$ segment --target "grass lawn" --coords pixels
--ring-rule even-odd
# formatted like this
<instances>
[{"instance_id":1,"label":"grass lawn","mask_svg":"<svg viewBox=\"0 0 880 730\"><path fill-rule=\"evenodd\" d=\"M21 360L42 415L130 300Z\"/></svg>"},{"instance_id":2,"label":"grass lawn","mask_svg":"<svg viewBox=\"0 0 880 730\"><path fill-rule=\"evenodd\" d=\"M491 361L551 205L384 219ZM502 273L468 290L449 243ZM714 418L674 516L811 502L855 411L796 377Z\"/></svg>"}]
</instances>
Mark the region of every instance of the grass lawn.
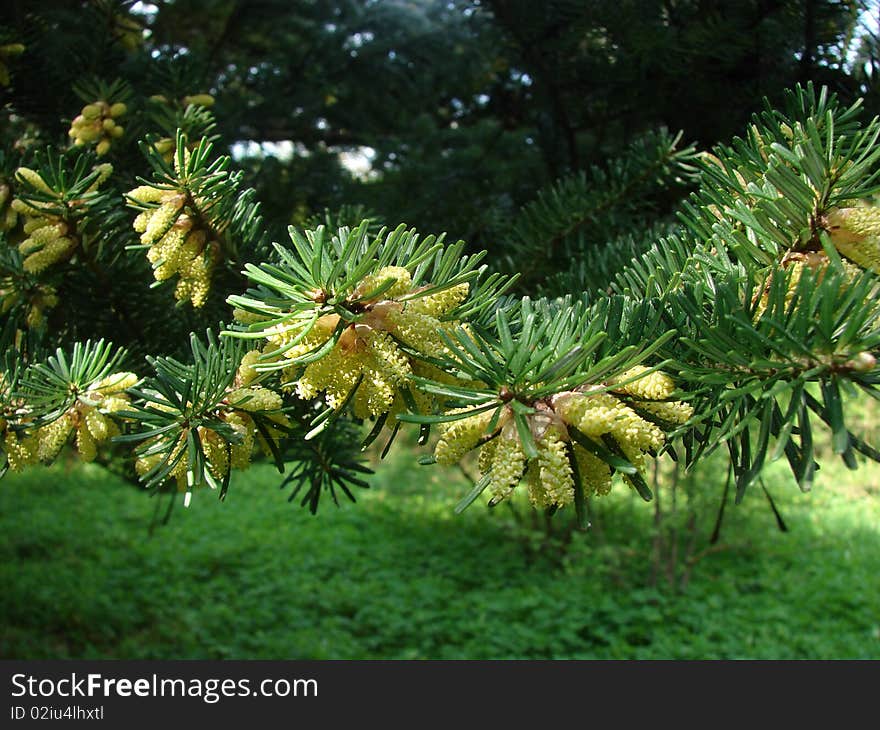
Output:
<instances>
[{"instance_id":1,"label":"grass lawn","mask_svg":"<svg viewBox=\"0 0 880 730\"><path fill-rule=\"evenodd\" d=\"M265 465L235 477L225 504L209 492L197 492L190 509L176 508L169 524L148 534L153 500L94 466L54 467L8 476L0 485L0 655L4 658L277 658L281 659L688 658L880 658L880 470L873 464L851 473L829 459L812 494L802 495L775 463L766 480L790 530L780 533L760 489L751 489L741 506L728 505L720 546L696 561L686 591L671 590L663 580L649 588L654 508L629 495L622 483L597 507L596 530L572 533L567 548L525 517L517 521L511 508L486 509L479 501L460 517L451 509L467 487L457 472L413 465L414 455L403 449L383 466L357 505L324 503L316 518L292 504L276 489L280 477ZM713 495L714 506L700 507L695 554L706 547L722 485L697 481L694 486Z\"/></svg>"}]
</instances>

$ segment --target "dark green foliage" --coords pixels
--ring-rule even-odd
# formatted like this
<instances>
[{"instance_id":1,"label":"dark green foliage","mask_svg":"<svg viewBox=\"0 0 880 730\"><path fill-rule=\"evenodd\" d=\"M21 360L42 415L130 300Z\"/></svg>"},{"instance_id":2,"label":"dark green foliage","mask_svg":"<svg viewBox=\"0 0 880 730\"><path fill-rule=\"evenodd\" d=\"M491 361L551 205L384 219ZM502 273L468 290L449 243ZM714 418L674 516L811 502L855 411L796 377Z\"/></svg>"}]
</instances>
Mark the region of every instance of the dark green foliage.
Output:
<instances>
[{"instance_id":1,"label":"dark green foliage","mask_svg":"<svg viewBox=\"0 0 880 730\"><path fill-rule=\"evenodd\" d=\"M671 3L658 0L627 0L611 3L585 3L574 0L555 0L538 4L524 0L489 0L487 4L507 42L506 54L512 66L530 76L526 102L515 108L538 125L543 155L556 166L555 176L603 157L607 151L639 133L663 123L704 146L729 138L743 127L763 96L778 103L781 90L812 79L853 96L856 87L843 69L860 11L871 5L863 2L824 3L789 0L768 3L758 0L736 2L687 0Z\"/></svg>"},{"instance_id":2,"label":"dark green foliage","mask_svg":"<svg viewBox=\"0 0 880 730\"><path fill-rule=\"evenodd\" d=\"M287 448L283 459L290 463L290 471L281 485L282 490L292 485L288 501L293 502L298 500L301 506L307 506L312 514L316 514L322 495L329 494L335 506L339 506L340 493L353 502L357 501L352 490L370 488L365 476L374 472L362 462L360 452L354 448L361 438L360 429L348 420L338 420L333 428L325 428L315 437L307 439L291 439L285 444Z\"/></svg>"},{"instance_id":3,"label":"dark green foliage","mask_svg":"<svg viewBox=\"0 0 880 730\"><path fill-rule=\"evenodd\" d=\"M75 343L69 356L60 347L44 362L33 363L25 370L17 387L12 390L13 395L23 398L31 406L30 414L38 425L53 422L97 382L119 370L126 356L125 351L103 341L93 343L88 340L85 344Z\"/></svg>"},{"instance_id":4,"label":"dark green foliage","mask_svg":"<svg viewBox=\"0 0 880 730\"><path fill-rule=\"evenodd\" d=\"M227 155L217 156L214 152L214 144L205 137L191 144L183 130L178 128L175 136L173 165L167 161L150 142L142 143L142 149L153 171L153 178L142 182L159 189L176 190L186 196L187 203L193 206L199 219L209 226L220 244L223 261L232 264L239 263L243 253L237 249L240 244L250 253L258 253L264 245L262 239L264 232L258 204L254 200L255 190L241 189L243 172L230 170L231 159ZM129 198L129 206L142 210L155 206L143 205Z\"/></svg>"},{"instance_id":5,"label":"dark green foliage","mask_svg":"<svg viewBox=\"0 0 880 730\"><path fill-rule=\"evenodd\" d=\"M835 450L852 467L856 451L873 458L879 453L848 428L843 394L855 390L876 394L876 277L858 275L835 247L828 218L836 206L859 204L878 190L880 122L861 119L857 92L871 93L871 84L848 66L865 7L858 2L620 3L603 6L556 0L542 8L520 1L385 4L354 0L341 4L222 1L149 5L97 0L3 7L4 39L24 43L25 53L10 60L2 178L20 204L46 205L75 227L78 248L37 278L14 250L26 235L9 225L2 257L3 307L20 331L4 337L32 367L60 344L63 352L122 330L143 376L142 356L158 368L168 414L150 407L154 394L138 390L140 415L154 438L166 425L187 442L187 486L211 481L193 430L213 418L232 382L233 362L217 342L185 366L187 335L229 320L228 303L250 315L222 334L259 344L273 327L305 323L297 339L257 356L261 373L289 365L271 360L304 338L323 314L340 318L331 339L294 361L295 370L329 353L344 329L363 325L367 300L378 299L396 283L390 278L365 293L356 287L382 266L407 266L417 288L410 300L468 281L470 298L447 316L468 326L442 336L450 352L422 353L422 360L465 376L463 384L412 378L440 399L438 409L467 403L489 408L510 397L528 454L536 451L523 423L535 400L589 381L597 387L639 361L670 370L696 408L695 429L676 428L688 467L724 443L731 454L740 500L771 454L784 455L803 488L813 478L812 422L829 426ZM129 106L125 133L95 148L115 169L105 188L89 191L98 157L76 149L65 152L65 127L82 106L123 101ZM342 418L355 390L318 415L294 398L289 378L283 404L307 438L346 439L353 425ZM157 273L180 250L159 246L165 233L195 225L208 242L186 261L212 269L209 298L198 270ZM180 205L139 241L119 203L150 169L152 188L172 193L173 203L147 193L128 198L143 213ZM326 487L336 499L332 467L294 471L312 509ZM523 294L567 295L555 304L499 299L510 283L490 270L520 273ZM445 247L442 236L419 239L410 225L426 221L474 235ZM289 224L313 220L320 210L333 228L291 226L292 247L266 243ZM51 191L22 175L11 175L20 164L33 165ZM371 162L366 172L342 171L345 154ZM171 442L162 444L163 462L152 477L172 472ZM162 281L179 274L176 312ZM449 418L438 410L418 415L424 425ZM319 465L325 460L317 443L302 454ZM263 222L259 194L269 197L272 220ZM700 154L681 139L716 145ZM394 384L412 410L410 385ZM811 274L791 262L822 261ZM387 415L376 420L368 442L387 424ZM150 285L144 247L159 281Z\"/></svg>"},{"instance_id":6,"label":"dark green foliage","mask_svg":"<svg viewBox=\"0 0 880 730\"><path fill-rule=\"evenodd\" d=\"M679 149L681 135L672 136L663 131L646 135L628 148L623 156L610 161L606 167L593 166L589 170L560 179L550 188L540 191L537 199L524 206L513 221L495 235L506 244L503 265L516 272L523 261L531 263L520 280L520 288L527 291L558 271L562 262L574 261L588 268L601 254L597 250L608 253L618 266L625 264L627 251L622 251L613 241L627 235L640 237L644 235L640 229L656 225L668 208L670 199L674 202L676 190L696 180L696 152L692 146ZM564 289L552 293L566 293Z\"/></svg>"},{"instance_id":7,"label":"dark green foliage","mask_svg":"<svg viewBox=\"0 0 880 730\"><path fill-rule=\"evenodd\" d=\"M827 93L800 88L790 95L784 112L769 110L754 120L747 139L736 139L732 148L720 146L705 164L701 187L684 206L685 231L661 242L645 259L617 277L617 289L664 296L670 327L682 334L664 354L675 360L674 369L695 395L704 425L693 432L695 450L688 455L689 461L727 441L737 478L738 498L757 479L773 439L778 456L784 452L801 487L808 490L813 476L810 417L833 426L840 455L854 468L853 447L871 455L877 453L845 428L839 389L875 392L870 362L878 346L875 305L876 277L868 271L852 279L828 237L823 216L836 205L856 202L875 192L878 152L874 142L880 130L875 119L863 128L857 120L856 107L842 108ZM816 270L786 266L799 255L820 257L828 263ZM807 402L807 383L822 381L825 398ZM682 272L674 276L662 273L664 267ZM760 422L756 440L749 425Z\"/></svg>"},{"instance_id":8,"label":"dark green foliage","mask_svg":"<svg viewBox=\"0 0 880 730\"><path fill-rule=\"evenodd\" d=\"M667 341L671 334L660 329L660 314L647 303L635 307L620 298L602 298L593 303L586 299L531 300L526 297L510 308L498 309L491 329L474 325L471 333L463 327L442 336L450 350L450 356L436 360L445 371L457 373L466 381L482 385L459 387L415 379L431 392L448 397L453 405L459 399L469 404L493 401L498 405L510 399L519 400L528 408L534 401L587 382L598 383L635 365L649 357ZM502 388L508 392L506 396L499 395ZM418 415L405 419L419 421Z\"/></svg>"},{"instance_id":9,"label":"dark green foliage","mask_svg":"<svg viewBox=\"0 0 880 730\"><path fill-rule=\"evenodd\" d=\"M381 230L370 236L370 220L366 219L353 229L343 227L333 234L322 226L302 232L292 227L288 230L293 247L274 244L276 263L246 264L244 275L256 285L244 295L233 295L228 298L229 304L259 316L261 321L228 333L232 336L254 339L265 336L271 328L307 319L311 322L302 330L305 337L318 317L329 314L339 315L340 326L361 320L358 304L379 298L398 282L390 277L370 291L359 291L358 286L363 280L387 267L400 267L409 269L414 291L399 298L404 301L432 295L463 283L475 285L468 301L446 314L451 319L463 317L485 308L509 286L507 278L494 273L477 287L477 279L486 272L487 265L478 266L486 254L464 255L464 241L444 246L444 235L422 237L414 230L401 225L392 231ZM266 356L282 354L270 351Z\"/></svg>"},{"instance_id":10,"label":"dark green foliage","mask_svg":"<svg viewBox=\"0 0 880 730\"><path fill-rule=\"evenodd\" d=\"M117 437L117 441L135 441L143 443L135 452L138 458L159 457L151 469L141 476L146 488L158 487L182 460L186 465L186 491L206 483L216 489L218 485L206 463L205 447L198 429L208 429L220 435L231 444L242 444L243 436L220 418L229 391L233 389L236 372L244 351L240 344L226 340L219 342L209 329L205 345L196 335L191 336L191 360L183 363L169 357L147 358L156 373L139 387L130 391L138 400L131 411L122 414L137 420L139 427L134 433ZM224 495L228 485L228 473L220 493Z\"/></svg>"}]
</instances>

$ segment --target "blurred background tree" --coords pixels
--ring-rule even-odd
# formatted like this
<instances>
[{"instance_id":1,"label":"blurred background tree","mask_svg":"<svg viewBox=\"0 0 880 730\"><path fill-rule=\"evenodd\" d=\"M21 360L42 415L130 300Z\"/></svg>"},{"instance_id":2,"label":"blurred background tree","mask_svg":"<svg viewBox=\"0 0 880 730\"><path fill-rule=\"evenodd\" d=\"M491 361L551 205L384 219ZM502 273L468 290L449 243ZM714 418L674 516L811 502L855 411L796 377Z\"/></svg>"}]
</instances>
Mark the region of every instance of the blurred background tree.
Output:
<instances>
[{"instance_id":1,"label":"blurred background tree","mask_svg":"<svg viewBox=\"0 0 880 730\"><path fill-rule=\"evenodd\" d=\"M623 0L614 3L437 0L348 0L335 3L273 0L183 0L149 3L78 2L9 0L0 11L3 33L33 49L15 63L15 111L57 137L64 133L58 111L78 108L72 87L80 76L123 76L146 95L176 88L181 97L199 90L215 95L219 134L247 169L269 222L281 226L345 204L362 203L384 221L404 220L423 230L444 230L478 248L505 245L499 225L542 187L567 174L605 163L645 132L664 126L703 148L739 133L764 96L775 104L796 81L825 83L845 104L862 95L869 110L877 108L877 8L867 0L682 0ZM656 201L663 211L675 204L676 191Z\"/></svg>"}]
</instances>

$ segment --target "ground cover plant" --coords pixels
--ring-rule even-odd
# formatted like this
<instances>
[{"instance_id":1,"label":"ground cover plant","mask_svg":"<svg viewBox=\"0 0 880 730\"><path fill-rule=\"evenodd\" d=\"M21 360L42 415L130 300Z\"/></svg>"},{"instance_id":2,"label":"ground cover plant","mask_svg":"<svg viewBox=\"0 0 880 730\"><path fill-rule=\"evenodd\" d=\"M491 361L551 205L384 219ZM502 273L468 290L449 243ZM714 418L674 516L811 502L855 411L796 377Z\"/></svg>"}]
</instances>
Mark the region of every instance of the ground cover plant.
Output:
<instances>
[{"instance_id":1,"label":"ground cover plant","mask_svg":"<svg viewBox=\"0 0 880 730\"><path fill-rule=\"evenodd\" d=\"M408 462L396 456L358 503L322 513L317 521L280 500L272 467L260 466L227 504L199 499L151 537L143 497L94 466L56 466L45 472L12 476L0 498L3 534L0 653L7 658L517 659L878 659L880 635L873 590L880 557L876 466L852 472L838 466L810 496L791 491L784 469L772 468L765 479L789 530L781 532L759 491L727 513L720 540L707 552L718 502L698 513L698 547L688 555L687 502L680 496L680 520L666 513L660 529L667 535L676 524L682 547L671 586L669 549L660 555L658 580L653 581L655 522L636 495L612 494L594 518L601 531L577 532L567 543L562 521L549 537L543 525L518 522L508 510L451 512L464 481L431 476L418 488L408 481ZM695 558L686 588L679 585L690 558ZM526 499L517 505L523 517L530 515Z\"/></svg>"}]
</instances>

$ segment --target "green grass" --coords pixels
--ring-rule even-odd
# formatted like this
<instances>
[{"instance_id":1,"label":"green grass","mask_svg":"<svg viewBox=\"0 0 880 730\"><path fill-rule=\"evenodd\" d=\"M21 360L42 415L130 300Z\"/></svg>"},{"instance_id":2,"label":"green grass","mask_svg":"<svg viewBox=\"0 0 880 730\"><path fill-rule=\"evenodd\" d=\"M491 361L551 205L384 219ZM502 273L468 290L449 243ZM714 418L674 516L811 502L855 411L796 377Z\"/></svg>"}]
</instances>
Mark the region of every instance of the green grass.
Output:
<instances>
[{"instance_id":1,"label":"green grass","mask_svg":"<svg viewBox=\"0 0 880 730\"><path fill-rule=\"evenodd\" d=\"M412 465L413 454L402 449L380 472L356 505L323 504L316 518L286 501L276 473L262 465L237 477L224 504L209 492L197 492L190 509L176 509L169 525L147 534L153 503L147 495L91 466L57 467L8 476L0 485L0 653L3 658L279 658L284 659L709 658L880 658L880 615L877 604L880 569L880 505L877 466L848 473L831 460L811 495L801 495L774 464L767 483L789 526L787 534L779 531L759 489L752 489L740 507L729 506L720 548L696 562L686 591L646 587L651 568L653 507L629 496L621 483L604 503L597 503L599 531L575 532L565 550L542 529L532 528L522 504L518 522L512 509L488 510L478 502L460 517L451 511L466 486L454 471ZM695 483L715 498L691 503L700 512L697 551L705 547L721 485Z\"/></svg>"}]
</instances>

